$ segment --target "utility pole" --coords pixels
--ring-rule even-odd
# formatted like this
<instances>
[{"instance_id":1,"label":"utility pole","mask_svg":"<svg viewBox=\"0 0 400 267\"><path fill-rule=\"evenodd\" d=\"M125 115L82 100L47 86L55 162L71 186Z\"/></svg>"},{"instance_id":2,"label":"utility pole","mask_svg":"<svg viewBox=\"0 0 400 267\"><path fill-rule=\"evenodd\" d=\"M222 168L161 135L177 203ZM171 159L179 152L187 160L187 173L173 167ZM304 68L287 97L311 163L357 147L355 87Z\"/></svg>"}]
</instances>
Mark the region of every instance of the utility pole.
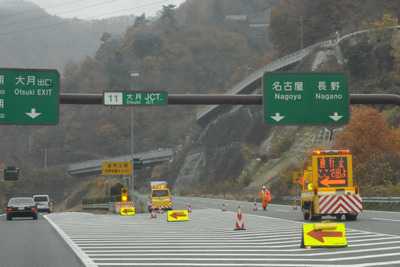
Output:
<instances>
[{"instance_id":1,"label":"utility pole","mask_svg":"<svg viewBox=\"0 0 400 267\"><path fill-rule=\"evenodd\" d=\"M302 15L300 19L301 25L301 50L303 50L303 17Z\"/></svg>"},{"instance_id":2,"label":"utility pole","mask_svg":"<svg viewBox=\"0 0 400 267\"><path fill-rule=\"evenodd\" d=\"M134 193L134 120L133 122L134 118L133 107L131 107L131 162L132 160L131 165L132 170L128 188L130 193L131 199L133 199ZM134 78L139 76L139 74L137 73L133 73L130 75L131 87L131 91L133 91L134 87L134 81L133 83Z\"/></svg>"}]
</instances>

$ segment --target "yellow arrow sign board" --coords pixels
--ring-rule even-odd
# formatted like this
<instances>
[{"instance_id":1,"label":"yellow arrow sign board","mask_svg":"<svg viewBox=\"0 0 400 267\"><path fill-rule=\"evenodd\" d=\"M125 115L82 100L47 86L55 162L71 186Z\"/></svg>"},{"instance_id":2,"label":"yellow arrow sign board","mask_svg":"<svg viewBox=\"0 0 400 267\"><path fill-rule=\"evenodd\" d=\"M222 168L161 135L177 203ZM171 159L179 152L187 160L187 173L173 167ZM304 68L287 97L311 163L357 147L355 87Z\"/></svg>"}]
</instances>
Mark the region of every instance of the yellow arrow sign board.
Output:
<instances>
[{"instance_id":1,"label":"yellow arrow sign board","mask_svg":"<svg viewBox=\"0 0 400 267\"><path fill-rule=\"evenodd\" d=\"M292 177L293 175L293 182L294 184L298 184L303 174L303 172L293 172Z\"/></svg>"},{"instance_id":2,"label":"yellow arrow sign board","mask_svg":"<svg viewBox=\"0 0 400 267\"><path fill-rule=\"evenodd\" d=\"M167 220L168 222L173 221L187 221L189 220L188 215L188 211L186 210L170 210L169 212L168 210L168 215Z\"/></svg>"},{"instance_id":3,"label":"yellow arrow sign board","mask_svg":"<svg viewBox=\"0 0 400 267\"><path fill-rule=\"evenodd\" d=\"M121 210L120 214L125 216L126 215L135 215L135 208L133 207L131 208L121 208Z\"/></svg>"},{"instance_id":4,"label":"yellow arrow sign board","mask_svg":"<svg viewBox=\"0 0 400 267\"><path fill-rule=\"evenodd\" d=\"M342 223L318 223L314 224L309 224L303 225L303 238L301 247L346 247L347 243L345 235L345 225Z\"/></svg>"}]
</instances>

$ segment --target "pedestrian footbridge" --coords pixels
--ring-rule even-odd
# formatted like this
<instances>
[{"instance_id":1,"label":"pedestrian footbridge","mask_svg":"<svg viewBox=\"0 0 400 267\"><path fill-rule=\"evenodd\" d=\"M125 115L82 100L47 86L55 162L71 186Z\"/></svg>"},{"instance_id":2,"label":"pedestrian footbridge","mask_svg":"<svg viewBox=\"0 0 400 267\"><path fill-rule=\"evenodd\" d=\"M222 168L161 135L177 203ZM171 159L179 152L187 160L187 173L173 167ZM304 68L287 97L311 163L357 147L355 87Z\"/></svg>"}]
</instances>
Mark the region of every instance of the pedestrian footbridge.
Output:
<instances>
[{"instance_id":1,"label":"pedestrian footbridge","mask_svg":"<svg viewBox=\"0 0 400 267\"><path fill-rule=\"evenodd\" d=\"M113 157L74 163L69 165L67 170L70 175L77 176L81 176L100 175L102 172L102 162L118 162L131 161L133 155L130 154L125 155ZM162 163L166 161L172 162L173 158L173 149L159 149L146 152L134 154L134 158L139 158L142 162L143 167L150 166Z\"/></svg>"},{"instance_id":2,"label":"pedestrian footbridge","mask_svg":"<svg viewBox=\"0 0 400 267\"><path fill-rule=\"evenodd\" d=\"M370 31L371 30L364 30L346 35L339 39L323 41L291 54L287 55L272 62L258 69L243 79L242 81L235 85L224 94L228 95L245 94L250 94L262 86L262 78L265 72L271 72L287 68L299 62L316 49L326 48L330 48L335 46L343 39L349 38L354 40L358 37ZM225 105L209 105L200 110L197 114L197 123L202 127L204 127L217 116L225 111L229 108Z\"/></svg>"}]
</instances>

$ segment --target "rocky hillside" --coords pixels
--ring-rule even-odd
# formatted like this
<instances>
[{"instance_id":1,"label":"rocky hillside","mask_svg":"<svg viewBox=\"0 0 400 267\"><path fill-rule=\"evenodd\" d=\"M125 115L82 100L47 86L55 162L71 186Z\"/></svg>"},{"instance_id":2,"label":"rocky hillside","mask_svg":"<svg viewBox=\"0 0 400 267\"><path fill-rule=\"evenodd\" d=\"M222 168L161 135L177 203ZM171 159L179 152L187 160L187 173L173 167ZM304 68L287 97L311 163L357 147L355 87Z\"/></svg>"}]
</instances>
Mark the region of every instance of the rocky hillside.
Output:
<instances>
[{"instance_id":1,"label":"rocky hillside","mask_svg":"<svg viewBox=\"0 0 400 267\"><path fill-rule=\"evenodd\" d=\"M257 191L263 184L271 187L274 180L281 176L281 172L291 167L297 170L301 167L302 157L302 151L298 151L301 146L309 141L314 135L319 133L321 127L299 127L295 126L285 127L274 127L264 124L262 106L232 106L228 112L219 115L203 129L197 129L197 133L186 143L184 151L172 165L168 174L168 179L172 181L177 177L172 190L175 194L188 193L187 188L191 191L202 190L203 188L220 193L231 190L233 185L245 188L249 191ZM342 68L343 57L338 46L332 49L325 49L316 51L290 70L298 72L321 71L327 68ZM261 88L252 93L261 94ZM330 146L326 142L324 146ZM281 192L287 194L290 192Z\"/></svg>"}]
</instances>

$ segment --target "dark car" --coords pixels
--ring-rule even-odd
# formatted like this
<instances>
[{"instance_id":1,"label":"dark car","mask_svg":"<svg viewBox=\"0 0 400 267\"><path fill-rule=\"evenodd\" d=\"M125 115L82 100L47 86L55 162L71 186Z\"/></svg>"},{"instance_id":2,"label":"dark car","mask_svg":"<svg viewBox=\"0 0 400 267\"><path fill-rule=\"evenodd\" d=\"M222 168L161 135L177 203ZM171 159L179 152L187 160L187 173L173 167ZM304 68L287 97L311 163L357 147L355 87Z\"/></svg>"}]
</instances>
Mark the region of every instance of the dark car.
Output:
<instances>
[{"instance_id":1,"label":"dark car","mask_svg":"<svg viewBox=\"0 0 400 267\"><path fill-rule=\"evenodd\" d=\"M38 215L37 207L35 202L34 202L33 198L27 197L20 197L16 198L11 198L8 203L7 206L7 220L12 220L13 217L33 217L33 220L36 220Z\"/></svg>"}]
</instances>

